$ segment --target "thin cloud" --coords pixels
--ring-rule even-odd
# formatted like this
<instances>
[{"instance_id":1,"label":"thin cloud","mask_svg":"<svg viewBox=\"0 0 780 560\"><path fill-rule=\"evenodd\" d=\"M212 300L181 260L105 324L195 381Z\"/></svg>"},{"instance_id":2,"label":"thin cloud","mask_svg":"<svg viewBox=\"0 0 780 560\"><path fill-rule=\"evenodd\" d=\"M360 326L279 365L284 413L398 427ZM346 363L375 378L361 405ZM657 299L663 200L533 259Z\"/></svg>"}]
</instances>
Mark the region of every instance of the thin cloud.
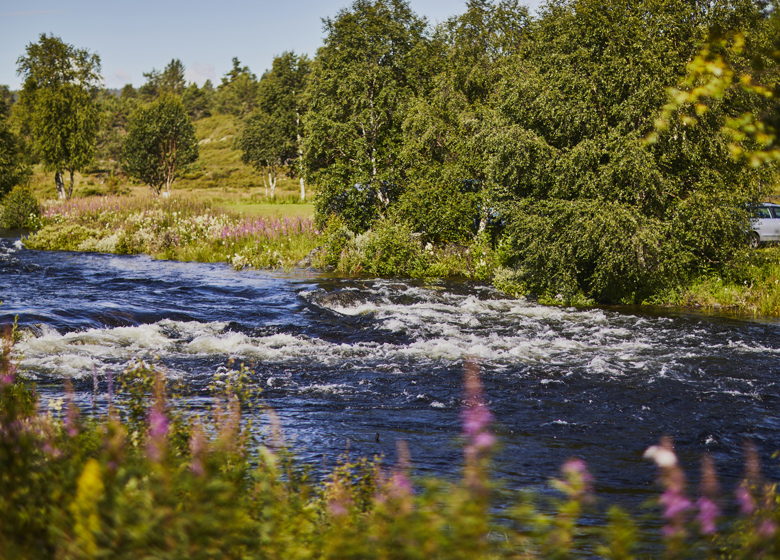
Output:
<instances>
[{"instance_id":1,"label":"thin cloud","mask_svg":"<svg viewBox=\"0 0 780 560\"><path fill-rule=\"evenodd\" d=\"M185 73L185 79L189 82L195 82L201 87L206 80L215 80L215 69L213 65L209 64L204 64L194 63L192 68L186 68Z\"/></svg>"},{"instance_id":2,"label":"thin cloud","mask_svg":"<svg viewBox=\"0 0 780 560\"><path fill-rule=\"evenodd\" d=\"M114 73L114 76L115 80L121 83L130 83L131 81L131 75L123 70L119 70Z\"/></svg>"},{"instance_id":3,"label":"thin cloud","mask_svg":"<svg viewBox=\"0 0 780 560\"><path fill-rule=\"evenodd\" d=\"M7 17L16 16L28 16L48 14L52 14L63 13L63 10L35 10L33 11L28 11L6 12L0 12L0 16L9 16Z\"/></svg>"}]
</instances>

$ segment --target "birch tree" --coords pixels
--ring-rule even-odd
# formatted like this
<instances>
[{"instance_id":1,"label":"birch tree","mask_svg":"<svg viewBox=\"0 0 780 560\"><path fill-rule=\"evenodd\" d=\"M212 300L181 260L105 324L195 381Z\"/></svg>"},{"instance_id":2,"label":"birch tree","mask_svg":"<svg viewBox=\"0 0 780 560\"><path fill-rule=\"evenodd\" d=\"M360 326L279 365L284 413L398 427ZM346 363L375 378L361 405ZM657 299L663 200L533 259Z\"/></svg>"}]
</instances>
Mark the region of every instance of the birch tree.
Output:
<instances>
[{"instance_id":1,"label":"birch tree","mask_svg":"<svg viewBox=\"0 0 780 560\"><path fill-rule=\"evenodd\" d=\"M60 199L70 199L74 185L74 172L83 170L91 163L95 152L99 122L99 112L96 101L101 80L99 56L65 43L58 37L41 34L38 42L29 44L26 48L26 55L17 58L17 74L25 79L19 96L18 109L23 133L28 136L34 156L42 162L46 171L55 171L55 185ZM67 171L70 178L69 187L65 189L64 176Z\"/></svg>"}]
</instances>

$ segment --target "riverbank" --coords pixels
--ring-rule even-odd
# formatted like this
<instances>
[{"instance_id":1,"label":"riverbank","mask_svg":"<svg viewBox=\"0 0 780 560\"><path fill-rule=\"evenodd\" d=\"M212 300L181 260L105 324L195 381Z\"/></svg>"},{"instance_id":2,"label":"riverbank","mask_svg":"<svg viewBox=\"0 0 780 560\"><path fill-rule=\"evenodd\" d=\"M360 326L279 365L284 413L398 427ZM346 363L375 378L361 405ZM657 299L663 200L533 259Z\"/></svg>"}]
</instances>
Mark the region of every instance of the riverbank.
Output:
<instances>
[{"instance_id":1,"label":"riverbank","mask_svg":"<svg viewBox=\"0 0 780 560\"><path fill-rule=\"evenodd\" d=\"M205 262L225 262L236 268L289 268L304 266L350 274L428 278L458 277L491 282L502 291L517 297L529 296L520 272L502 266L506 257L501 241L495 242L486 234L477 235L469 244L433 244L425 241L408 227L390 220L381 220L368 232L356 236L336 217L320 230L316 227L309 204L265 204L259 209L247 206L246 213L222 207L199 198L174 194L169 198L147 195L91 197L47 204L41 218L41 227L24 241L30 249L85 251L130 254L144 253L158 259ZM654 295L645 304L706 309L767 317L780 317L780 247L768 246L759 249L742 251L727 265ZM538 301L547 305L588 306L597 303L583 296L551 294L535 294Z\"/></svg>"}]
</instances>

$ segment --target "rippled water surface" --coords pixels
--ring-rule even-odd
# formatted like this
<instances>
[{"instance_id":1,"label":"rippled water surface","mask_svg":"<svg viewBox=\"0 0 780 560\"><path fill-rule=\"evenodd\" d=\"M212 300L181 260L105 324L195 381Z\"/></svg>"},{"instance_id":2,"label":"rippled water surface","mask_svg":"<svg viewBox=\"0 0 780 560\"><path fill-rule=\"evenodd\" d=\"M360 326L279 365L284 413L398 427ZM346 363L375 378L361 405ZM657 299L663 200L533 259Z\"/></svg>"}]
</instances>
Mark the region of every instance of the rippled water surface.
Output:
<instances>
[{"instance_id":1,"label":"rippled water surface","mask_svg":"<svg viewBox=\"0 0 780 560\"><path fill-rule=\"evenodd\" d=\"M231 359L252 364L265 401L274 408L303 460L320 463L324 454L332 460L349 447L351 455L384 454L392 462L398 437L406 440L420 472L456 473L461 456L457 441L464 360L470 356L478 361L502 446L496 466L510 486L543 484L569 455L577 455L589 462L602 490L627 501L640 501L653 486L653 467L641 458L643 450L665 433L673 436L691 477L696 479L697 457L710 450L729 488L741 474L741 444L747 437L756 442L766 460L780 445L780 323L647 310L559 309L507 298L489 287L459 283L432 284L386 279L337 279L306 272L234 271L225 265L154 261L146 257L28 251L14 238L0 239L0 321L9 322L16 314L32 334L21 345L27 375L37 380L45 397L60 394L62 377L73 377L82 399L89 403L95 373L104 389L108 372L120 373L136 357L158 362L169 375L184 381L193 404L206 394L214 373ZM770 460L765 470L777 474Z\"/></svg>"}]
</instances>

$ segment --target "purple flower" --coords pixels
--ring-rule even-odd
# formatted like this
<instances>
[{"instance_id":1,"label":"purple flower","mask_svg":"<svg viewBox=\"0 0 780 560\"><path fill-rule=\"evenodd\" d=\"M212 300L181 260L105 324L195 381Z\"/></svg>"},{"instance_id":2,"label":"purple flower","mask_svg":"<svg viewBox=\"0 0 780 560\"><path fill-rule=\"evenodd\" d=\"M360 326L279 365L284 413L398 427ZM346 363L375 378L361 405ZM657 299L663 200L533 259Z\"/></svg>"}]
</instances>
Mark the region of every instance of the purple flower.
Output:
<instances>
[{"instance_id":1,"label":"purple flower","mask_svg":"<svg viewBox=\"0 0 780 560\"><path fill-rule=\"evenodd\" d=\"M768 538L772 537L776 534L777 530L777 525L773 520L769 519L764 519L761 523L758 528L758 533L763 537Z\"/></svg>"},{"instance_id":2,"label":"purple flower","mask_svg":"<svg viewBox=\"0 0 780 560\"><path fill-rule=\"evenodd\" d=\"M756 503L746 484L743 484L739 486L736 492L736 499L737 503L740 507L740 513L744 516L749 516L753 514L756 508Z\"/></svg>"},{"instance_id":3,"label":"purple flower","mask_svg":"<svg viewBox=\"0 0 780 560\"><path fill-rule=\"evenodd\" d=\"M149 434L151 438L158 439L164 437L167 433L168 425L169 423L167 418L164 413L156 408L153 408L149 415Z\"/></svg>"},{"instance_id":4,"label":"purple flower","mask_svg":"<svg viewBox=\"0 0 780 560\"><path fill-rule=\"evenodd\" d=\"M492 419L492 415L485 405L479 401L468 403L462 414L463 422L464 435L470 438L474 438L484 430L490 423Z\"/></svg>"},{"instance_id":5,"label":"purple flower","mask_svg":"<svg viewBox=\"0 0 780 560\"><path fill-rule=\"evenodd\" d=\"M707 497L703 497L698 500L697 504L699 512L697 518L700 528L700 532L704 535L713 535L716 531L716 520L720 514L720 510L716 504L710 499Z\"/></svg>"}]
</instances>

